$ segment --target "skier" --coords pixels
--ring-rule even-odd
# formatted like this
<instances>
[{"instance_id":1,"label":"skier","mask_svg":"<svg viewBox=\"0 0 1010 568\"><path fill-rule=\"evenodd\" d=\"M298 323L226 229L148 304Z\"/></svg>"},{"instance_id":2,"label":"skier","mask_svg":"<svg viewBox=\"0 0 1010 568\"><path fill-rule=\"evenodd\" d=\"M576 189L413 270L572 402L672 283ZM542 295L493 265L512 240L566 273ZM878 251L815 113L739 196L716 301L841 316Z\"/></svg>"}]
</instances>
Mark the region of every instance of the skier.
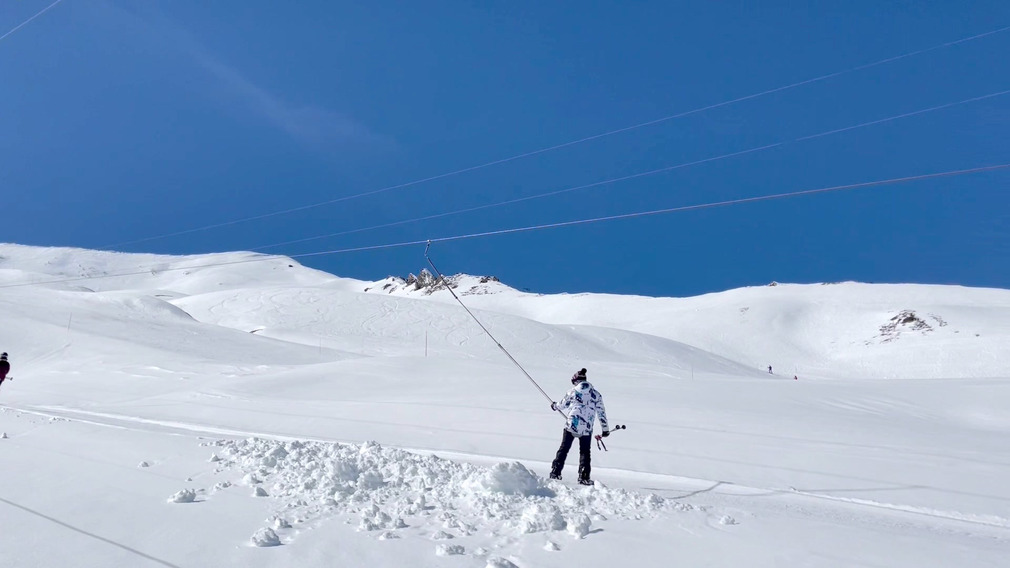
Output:
<instances>
[{"instance_id":1,"label":"skier","mask_svg":"<svg viewBox=\"0 0 1010 568\"><path fill-rule=\"evenodd\" d=\"M10 364L8 361L8 354L4 351L0 356L0 386L4 381L10 369Z\"/></svg>"},{"instance_id":2,"label":"skier","mask_svg":"<svg viewBox=\"0 0 1010 568\"><path fill-rule=\"evenodd\" d=\"M580 461L578 482L583 485L593 485L590 475L591 471L591 443L595 417L599 416L603 437L609 436L609 426L602 397L598 391L588 382L586 376L587 371L584 367L574 375L571 380L574 386L559 403L551 402L552 410L565 412L568 418L564 429L561 445L552 464L550 478L560 480L566 458L575 438L579 438Z\"/></svg>"}]
</instances>

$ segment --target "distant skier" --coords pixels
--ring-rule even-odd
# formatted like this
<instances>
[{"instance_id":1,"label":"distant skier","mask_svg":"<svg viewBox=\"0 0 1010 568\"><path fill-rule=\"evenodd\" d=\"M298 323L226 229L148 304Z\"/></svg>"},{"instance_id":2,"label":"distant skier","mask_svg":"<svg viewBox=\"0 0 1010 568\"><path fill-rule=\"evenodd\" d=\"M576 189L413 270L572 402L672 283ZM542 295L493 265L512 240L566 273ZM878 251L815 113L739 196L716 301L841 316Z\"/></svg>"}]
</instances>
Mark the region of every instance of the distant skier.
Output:
<instances>
[{"instance_id":1,"label":"distant skier","mask_svg":"<svg viewBox=\"0 0 1010 568\"><path fill-rule=\"evenodd\" d=\"M773 374L772 367L770 364L768 367L768 372L769 374Z\"/></svg>"},{"instance_id":2,"label":"distant skier","mask_svg":"<svg viewBox=\"0 0 1010 568\"><path fill-rule=\"evenodd\" d=\"M574 386L559 403L551 403L552 410L564 412L568 418L564 429L561 445L552 464L550 478L560 480L562 471L575 437L579 438L580 461L578 482L583 485L593 485L590 475L591 471L591 443L595 417L599 416L603 437L609 436L609 426L602 397L598 391L588 382L586 376L587 371L584 367L574 375L571 380Z\"/></svg>"},{"instance_id":3,"label":"distant skier","mask_svg":"<svg viewBox=\"0 0 1010 568\"><path fill-rule=\"evenodd\" d=\"M0 356L0 384L1 386L10 370L10 364L8 360L8 354L4 351Z\"/></svg>"}]
</instances>

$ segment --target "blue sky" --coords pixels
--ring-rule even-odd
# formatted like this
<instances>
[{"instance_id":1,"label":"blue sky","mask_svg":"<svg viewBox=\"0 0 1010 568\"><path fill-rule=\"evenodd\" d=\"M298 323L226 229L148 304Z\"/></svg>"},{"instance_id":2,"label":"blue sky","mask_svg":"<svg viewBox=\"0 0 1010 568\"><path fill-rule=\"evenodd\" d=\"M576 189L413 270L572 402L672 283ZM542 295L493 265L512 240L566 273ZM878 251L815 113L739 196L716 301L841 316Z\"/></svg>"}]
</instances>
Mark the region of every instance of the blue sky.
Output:
<instances>
[{"instance_id":1,"label":"blue sky","mask_svg":"<svg viewBox=\"0 0 1010 568\"><path fill-rule=\"evenodd\" d=\"M0 42L0 195L4 214L0 242L181 254L250 249L497 203L778 143L782 146L621 182L420 222L261 249L290 255L468 234L1010 162L1010 94L808 140L798 138L1010 89L1010 31L677 119L466 173L354 199L346 198L661 118L1010 25L1007 2L795 2L300 2L64 1ZM516 288L548 293L583 291L678 296L766 283L852 280L1010 287L1010 171L1005 171L437 244L431 254L442 271L495 275ZM424 268L423 246L306 257L301 262L343 276L374 280ZM52 0L8 0L0 4L0 36L45 8ZM335 200L329 205L157 239L139 240Z\"/></svg>"}]
</instances>

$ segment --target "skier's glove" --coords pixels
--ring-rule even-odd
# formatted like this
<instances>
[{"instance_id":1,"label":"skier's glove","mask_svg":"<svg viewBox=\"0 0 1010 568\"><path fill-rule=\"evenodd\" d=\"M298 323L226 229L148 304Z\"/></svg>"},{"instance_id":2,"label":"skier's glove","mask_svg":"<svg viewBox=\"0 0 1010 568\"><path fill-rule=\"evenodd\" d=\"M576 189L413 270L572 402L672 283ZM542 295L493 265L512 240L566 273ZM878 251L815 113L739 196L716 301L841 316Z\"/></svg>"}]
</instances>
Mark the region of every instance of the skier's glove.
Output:
<instances>
[{"instance_id":1,"label":"skier's glove","mask_svg":"<svg viewBox=\"0 0 1010 568\"><path fill-rule=\"evenodd\" d=\"M558 409L557 405L554 401L553 403L552 401L551 406L552 411L557 411Z\"/></svg>"},{"instance_id":2,"label":"skier's glove","mask_svg":"<svg viewBox=\"0 0 1010 568\"><path fill-rule=\"evenodd\" d=\"M603 438L604 437L608 437L610 435L610 431L608 430L604 430L602 433Z\"/></svg>"}]
</instances>

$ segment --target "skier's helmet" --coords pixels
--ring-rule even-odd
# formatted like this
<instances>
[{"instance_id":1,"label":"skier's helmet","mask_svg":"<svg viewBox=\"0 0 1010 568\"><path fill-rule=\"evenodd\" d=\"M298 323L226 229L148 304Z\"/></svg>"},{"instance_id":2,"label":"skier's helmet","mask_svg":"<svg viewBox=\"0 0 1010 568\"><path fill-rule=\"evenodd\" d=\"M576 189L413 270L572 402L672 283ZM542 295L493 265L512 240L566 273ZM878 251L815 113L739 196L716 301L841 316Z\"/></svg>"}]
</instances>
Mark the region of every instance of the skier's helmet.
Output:
<instances>
[{"instance_id":1,"label":"skier's helmet","mask_svg":"<svg viewBox=\"0 0 1010 568\"><path fill-rule=\"evenodd\" d=\"M587 380L586 374L587 370L583 368L572 376L571 381L573 385L578 383L578 382Z\"/></svg>"},{"instance_id":2,"label":"skier's helmet","mask_svg":"<svg viewBox=\"0 0 1010 568\"><path fill-rule=\"evenodd\" d=\"M4 351L1 355L0 353L0 360L7 360L8 356L9 355L5 352Z\"/></svg>"}]
</instances>

